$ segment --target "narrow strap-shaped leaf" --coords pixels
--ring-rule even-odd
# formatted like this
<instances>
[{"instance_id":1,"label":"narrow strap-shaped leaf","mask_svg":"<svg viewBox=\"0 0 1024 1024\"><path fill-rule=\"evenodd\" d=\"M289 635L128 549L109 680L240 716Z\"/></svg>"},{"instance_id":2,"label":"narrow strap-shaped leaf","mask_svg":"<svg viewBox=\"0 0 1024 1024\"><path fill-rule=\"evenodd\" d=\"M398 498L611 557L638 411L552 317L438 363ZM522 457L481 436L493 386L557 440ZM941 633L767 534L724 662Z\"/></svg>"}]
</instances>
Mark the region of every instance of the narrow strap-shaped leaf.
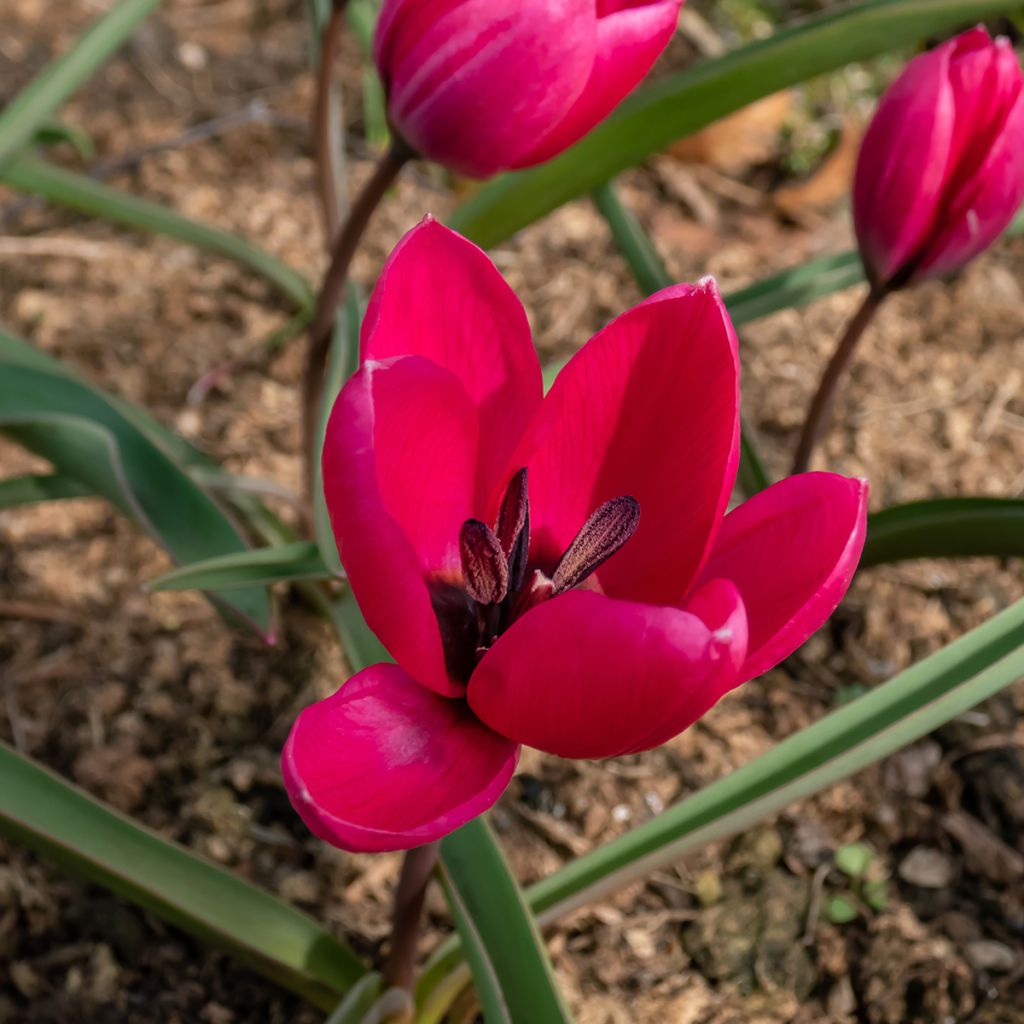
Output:
<instances>
[{"instance_id":1,"label":"narrow strap-shaped leaf","mask_svg":"<svg viewBox=\"0 0 1024 1024\"><path fill-rule=\"evenodd\" d=\"M0 509L11 508L50 501L86 496L92 493L84 484L72 477L60 474L28 474L0 480Z\"/></svg>"},{"instance_id":2,"label":"narrow strap-shaped leaf","mask_svg":"<svg viewBox=\"0 0 1024 1024\"><path fill-rule=\"evenodd\" d=\"M608 181L595 192L594 199L599 211L607 222L617 245L640 288L649 295L674 283L668 271L647 234L627 206L622 202L614 183ZM771 485L772 479L758 451L751 431L747 425L741 422L741 442L738 481L743 494L750 497Z\"/></svg>"},{"instance_id":3,"label":"narrow strap-shaped leaf","mask_svg":"<svg viewBox=\"0 0 1024 1024\"><path fill-rule=\"evenodd\" d=\"M42 72L18 93L0 113L0 168L31 141L58 107L80 86L124 43L140 22L159 6L160 0L122 0L94 22L77 40L72 48L44 68Z\"/></svg>"},{"instance_id":4,"label":"narrow strap-shaped leaf","mask_svg":"<svg viewBox=\"0 0 1024 1024\"><path fill-rule=\"evenodd\" d=\"M61 475L77 479L84 487L101 496L138 521L180 563L247 550L246 540L221 506L191 480L183 467L124 416L119 406L101 392L73 376L70 371L13 336L0 330L0 427L21 444L50 461ZM248 586L218 591L213 597L265 635L274 629L274 606L265 588Z\"/></svg>"},{"instance_id":5,"label":"narrow strap-shaped leaf","mask_svg":"<svg viewBox=\"0 0 1024 1024\"><path fill-rule=\"evenodd\" d=\"M267 977L328 1010L364 975L364 968L350 950L311 919L275 897L180 846L145 829L0 742L0 833L54 860L68 870L107 887L189 933L223 948Z\"/></svg>"},{"instance_id":6,"label":"narrow strap-shaped leaf","mask_svg":"<svg viewBox=\"0 0 1024 1024\"><path fill-rule=\"evenodd\" d=\"M313 296L309 284L299 273L235 234L190 219L168 208L110 187L88 177L58 167L33 155L22 154L0 170L0 182L16 190L41 196L50 202L90 216L106 219L130 228L164 235L231 260L265 278L300 310L312 309Z\"/></svg>"},{"instance_id":7,"label":"narrow strap-shaped leaf","mask_svg":"<svg viewBox=\"0 0 1024 1024\"><path fill-rule=\"evenodd\" d=\"M884 509L869 516L866 545L860 562L861 567L916 558L994 556L1024 556L1024 499L977 497L953 497L915 502Z\"/></svg>"},{"instance_id":8,"label":"narrow strap-shaped leaf","mask_svg":"<svg viewBox=\"0 0 1024 1024\"><path fill-rule=\"evenodd\" d=\"M1024 676L1024 598L985 623L875 689L787 739L774 748L635 829L573 861L526 891L529 905L544 924L641 879L705 845L737 833L795 801L813 795L920 738ZM434 980L457 965L461 953L457 940L450 940L435 952L427 973Z\"/></svg>"},{"instance_id":9,"label":"narrow strap-shaped leaf","mask_svg":"<svg viewBox=\"0 0 1024 1024\"><path fill-rule=\"evenodd\" d=\"M445 892L473 974L487 1024L564 1024L571 1019L560 995L541 936L497 842L485 820L480 817L441 841L441 867Z\"/></svg>"},{"instance_id":10,"label":"narrow strap-shaped leaf","mask_svg":"<svg viewBox=\"0 0 1024 1024\"><path fill-rule=\"evenodd\" d=\"M327 579L331 576L323 562L316 544L312 542L300 541L294 543L245 551L194 562L157 577L147 585L151 591L201 589L212 590L251 585L265 585L284 580L310 580Z\"/></svg>"},{"instance_id":11,"label":"narrow strap-shaped leaf","mask_svg":"<svg viewBox=\"0 0 1024 1024\"><path fill-rule=\"evenodd\" d=\"M539 167L499 176L457 209L448 223L484 247L492 247L574 197L582 195L671 143L760 98L813 77L913 43L944 30L1017 9L1020 0L869 0L827 11L722 56L669 75L641 89L623 103L619 110L568 151Z\"/></svg>"}]
</instances>

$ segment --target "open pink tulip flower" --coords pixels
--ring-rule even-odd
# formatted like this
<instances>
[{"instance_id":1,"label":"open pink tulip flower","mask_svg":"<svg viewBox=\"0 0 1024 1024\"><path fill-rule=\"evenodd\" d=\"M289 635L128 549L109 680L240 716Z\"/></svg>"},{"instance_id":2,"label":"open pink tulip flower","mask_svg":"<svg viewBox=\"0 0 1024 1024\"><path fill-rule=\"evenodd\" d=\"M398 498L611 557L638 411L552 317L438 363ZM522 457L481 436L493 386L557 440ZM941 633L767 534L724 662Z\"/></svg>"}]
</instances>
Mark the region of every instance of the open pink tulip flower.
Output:
<instances>
[{"instance_id":1,"label":"open pink tulip flower","mask_svg":"<svg viewBox=\"0 0 1024 1024\"><path fill-rule=\"evenodd\" d=\"M826 620L846 592L863 546L866 517L866 482L823 472L786 478L726 514L739 459L737 338L713 280L668 288L617 318L587 343L563 369L546 397L524 309L487 256L460 236L428 218L406 236L389 258L375 289L362 331L362 366L342 389L330 417L323 456L324 489L341 560L367 622L396 661L362 670L332 696L302 711L282 754L285 782L294 805L316 835L349 851L409 848L447 834L494 803L511 779L521 743L566 758L605 758L647 750L684 731L731 689L781 662Z\"/></svg>"},{"instance_id":2,"label":"open pink tulip flower","mask_svg":"<svg viewBox=\"0 0 1024 1024\"><path fill-rule=\"evenodd\" d=\"M384 0L375 37L375 61L387 94L389 118L395 131L417 152L470 177L485 178L500 170L542 163L575 142L607 116L644 77L667 44L677 24L681 0L419 0Z\"/></svg>"},{"instance_id":3,"label":"open pink tulip flower","mask_svg":"<svg viewBox=\"0 0 1024 1024\"><path fill-rule=\"evenodd\" d=\"M955 270L985 249L1005 230L1024 200L1024 79L1017 57L1007 39L993 39L979 26L912 60L885 93L864 138L856 170L853 200L854 222L868 277L876 287L893 288Z\"/></svg>"}]
</instances>

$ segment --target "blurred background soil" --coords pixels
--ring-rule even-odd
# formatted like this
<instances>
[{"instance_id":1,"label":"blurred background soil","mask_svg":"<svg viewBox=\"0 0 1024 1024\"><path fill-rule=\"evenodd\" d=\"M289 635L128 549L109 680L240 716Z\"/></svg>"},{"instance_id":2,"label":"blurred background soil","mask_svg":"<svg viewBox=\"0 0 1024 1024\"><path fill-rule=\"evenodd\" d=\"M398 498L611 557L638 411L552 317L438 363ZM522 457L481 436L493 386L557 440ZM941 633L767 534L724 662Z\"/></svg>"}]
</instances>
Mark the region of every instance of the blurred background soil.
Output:
<instances>
[{"instance_id":1,"label":"blurred background soil","mask_svg":"<svg viewBox=\"0 0 1024 1024\"><path fill-rule=\"evenodd\" d=\"M1024 1022L1024 688L1020 683L902 753L759 826L562 921L550 932L550 949L580 1024L700 1024ZM103 502L83 499L0 513L0 736L108 802L321 918L370 958L382 953L397 858L349 856L313 840L290 809L279 780L277 755L296 711L337 687L346 666L330 630L299 605L289 606L276 648L229 629L196 594L146 594L142 584L170 566L160 550ZM233 470L299 490L298 341L292 341L262 369L241 373L196 404L188 390L207 369L254 351L288 316L268 287L238 268L165 239L138 235L0 193L0 322L119 395L143 405ZM244 235L313 278L323 267L306 122L312 94L302 5L296 0L171 0L61 113L96 142L94 162L59 147L52 156L79 167L118 157L110 183ZM919 562L864 571L830 624L783 666L740 690L665 749L608 763L570 762L530 753L492 818L524 883L651 816L979 623L1024 593L1020 561ZM1024 493L1024 239L1005 240L955 279L895 297L866 336L818 465L871 478L873 508L932 495ZM622 177L622 190L679 280L714 273L725 292L808 258L852 245L844 194L870 92L891 61L784 95ZM15 845L0 841L0 1022L317 1022L317 1011L100 888L82 884ZM591 203L581 199L499 247L493 256L527 306L544 354L565 355L640 295ZM859 297L855 289L742 330L743 407L777 473L786 470L804 405L837 334ZM5 0L0 35L0 102L7 99L102 9L90 0ZM382 209L355 272L368 285L392 244L428 210L442 217L454 206L453 190L436 169L416 165ZM728 4L688 19L664 62L671 67L761 31L765 8ZM349 40L342 68L355 183L371 168L361 126L359 53ZM871 897L833 866L834 851L855 840L871 848ZM46 468L11 443L0 441L0 477ZM431 893L427 936L433 944L449 929L443 901ZM227 117L219 134L191 144L182 132Z\"/></svg>"}]
</instances>

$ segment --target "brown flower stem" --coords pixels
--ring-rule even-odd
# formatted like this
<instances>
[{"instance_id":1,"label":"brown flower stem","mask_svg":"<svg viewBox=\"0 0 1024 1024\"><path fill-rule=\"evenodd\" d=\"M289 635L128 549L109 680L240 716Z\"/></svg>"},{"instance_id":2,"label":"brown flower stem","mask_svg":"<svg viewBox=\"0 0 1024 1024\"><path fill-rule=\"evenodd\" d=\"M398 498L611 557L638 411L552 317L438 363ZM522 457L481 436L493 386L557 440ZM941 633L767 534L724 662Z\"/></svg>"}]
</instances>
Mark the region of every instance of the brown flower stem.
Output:
<instances>
[{"instance_id":1,"label":"brown flower stem","mask_svg":"<svg viewBox=\"0 0 1024 1024\"><path fill-rule=\"evenodd\" d=\"M793 474L804 472L808 469L814 450L828 427L837 384L852 356L858 342L873 318L888 292L884 287L873 285L855 314L848 323L824 372L805 418L792 470Z\"/></svg>"},{"instance_id":2,"label":"brown flower stem","mask_svg":"<svg viewBox=\"0 0 1024 1024\"><path fill-rule=\"evenodd\" d=\"M406 851L395 895L392 924L391 949L383 974L387 985L408 991L412 990L421 916L427 887L438 858L439 843L435 842Z\"/></svg>"},{"instance_id":3,"label":"brown flower stem","mask_svg":"<svg viewBox=\"0 0 1024 1024\"><path fill-rule=\"evenodd\" d=\"M342 299L352 260L373 213L405 164L414 155L405 143L396 138L381 159L372 176L355 202L332 247L331 261L318 296L309 331L309 343L303 386L304 448L306 463L306 494L311 498L313 490L316 440L325 371L337 309Z\"/></svg>"},{"instance_id":4,"label":"brown flower stem","mask_svg":"<svg viewBox=\"0 0 1024 1024\"><path fill-rule=\"evenodd\" d=\"M344 25L344 14L348 0L334 0L329 17L321 35L313 121L313 138L317 181L324 221L326 246L330 251L339 229L343 197L339 184L338 168L334 165L335 144L333 129L335 98L332 72L338 56Z\"/></svg>"}]
</instances>

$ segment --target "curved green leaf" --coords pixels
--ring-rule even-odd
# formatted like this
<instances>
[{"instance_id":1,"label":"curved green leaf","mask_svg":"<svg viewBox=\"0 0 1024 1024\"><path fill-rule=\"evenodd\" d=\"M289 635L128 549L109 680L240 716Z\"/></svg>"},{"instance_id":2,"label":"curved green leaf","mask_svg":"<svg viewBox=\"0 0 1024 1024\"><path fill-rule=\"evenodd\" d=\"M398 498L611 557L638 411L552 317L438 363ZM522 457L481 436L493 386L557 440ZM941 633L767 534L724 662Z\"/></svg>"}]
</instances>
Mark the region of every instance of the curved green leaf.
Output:
<instances>
[{"instance_id":1,"label":"curved green leaf","mask_svg":"<svg viewBox=\"0 0 1024 1024\"><path fill-rule=\"evenodd\" d=\"M164 235L224 257L260 275L272 284L300 310L312 311L313 295L309 284L300 274L267 253L234 234L194 221L158 204L114 189L90 178L55 166L33 155L22 154L0 170L0 182L18 191L38 195L50 202L90 216L106 219L135 229Z\"/></svg>"},{"instance_id":2,"label":"curved green leaf","mask_svg":"<svg viewBox=\"0 0 1024 1024\"><path fill-rule=\"evenodd\" d=\"M81 34L71 49L45 67L42 72L10 101L0 114L0 169L30 142L62 102L90 77L123 43L143 19L159 6L160 0L122 0Z\"/></svg>"},{"instance_id":3,"label":"curved green leaf","mask_svg":"<svg viewBox=\"0 0 1024 1024\"><path fill-rule=\"evenodd\" d=\"M485 820L479 817L441 841L440 852L443 885L458 932L462 938L487 1024L567 1024L571 1018L559 993L542 938L496 840Z\"/></svg>"},{"instance_id":4,"label":"curved green leaf","mask_svg":"<svg viewBox=\"0 0 1024 1024\"><path fill-rule=\"evenodd\" d=\"M178 845L147 830L104 805L76 787L0 742L0 833L48 857L70 871L105 886L187 932L224 949L269 978L328 1010L366 973L353 953L314 921L273 896Z\"/></svg>"},{"instance_id":5,"label":"curved green leaf","mask_svg":"<svg viewBox=\"0 0 1024 1024\"><path fill-rule=\"evenodd\" d=\"M137 520L181 564L248 549L244 538L219 505L191 480L185 470L126 418L117 404L73 376L68 369L0 329L0 428L20 443L50 461L61 475L74 479ZM265 588L247 586L221 590L211 596L266 635L273 631L273 605Z\"/></svg>"},{"instance_id":6,"label":"curved green leaf","mask_svg":"<svg viewBox=\"0 0 1024 1024\"><path fill-rule=\"evenodd\" d=\"M250 585L267 585L284 580L318 580L331 578L315 543L300 541L294 543L245 551L198 561L169 572L151 581L147 588L153 591L198 589L211 590Z\"/></svg>"},{"instance_id":7,"label":"curved green leaf","mask_svg":"<svg viewBox=\"0 0 1024 1024\"><path fill-rule=\"evenodd\" d=\"M586 193L669 144L758 99L799 82L897 48L909 46L930 35L1019 8L1019 0L870 0L820 14L714 60L709 60L647 85L625 101L619 110L568 151L540 167L501 176L485 186L452 214L449 224L484 247L492 247L569 200Z\"/></svg>"},{"instance_id":8,"label":"curved green leaf","mask_svg":"<svg viewBox=\"0 0 1024 1024\"><path fill-rule=\"evenodd\" d=\"M992 556L1024 556L1024 499L1011 499L980 497L961 497L927 500L890 507L869 516L867 537L860 568L916 558Z\"/></svg>"},{"instance_id":9,"label":"curved green leaf","mask_svg":"<svg viewBox=\"0 0 1024 1024\"><path fill-rule=\"evenodd\" d=\"M29 474L0 480L0 509L11 508L44 502L92 495L92 491L76 479L62 474Z\"/></svg>"}]
</instances>

